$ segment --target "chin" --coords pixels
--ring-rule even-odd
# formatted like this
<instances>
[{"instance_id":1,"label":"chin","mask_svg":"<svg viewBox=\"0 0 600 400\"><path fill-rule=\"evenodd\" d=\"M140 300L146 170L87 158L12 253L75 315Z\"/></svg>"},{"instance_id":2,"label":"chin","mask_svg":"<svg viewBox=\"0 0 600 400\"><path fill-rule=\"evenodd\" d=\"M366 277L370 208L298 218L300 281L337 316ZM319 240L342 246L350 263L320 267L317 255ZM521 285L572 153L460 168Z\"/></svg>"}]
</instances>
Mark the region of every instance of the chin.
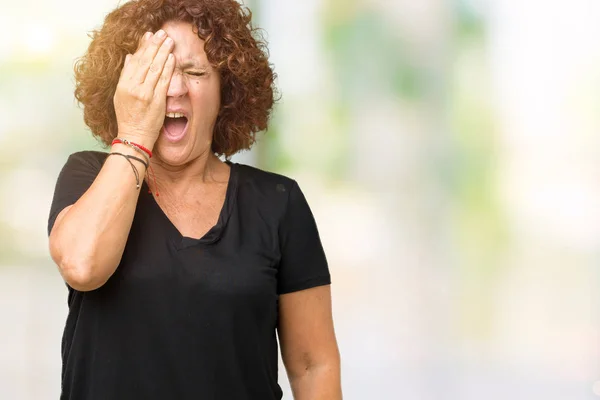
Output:
<instances>
[{"instance_id":1,"label":"chin","mask_svg":"<svg viewBox=\"0 0 600 400\"><path fill-rule=\"evenodd\" d=\"M182 165L207 153L212 154L211 148L212 144L211 140L199 141L197 137L187 135L184 139L174 143L161 135L156 143L154 150L161 161L169 165Z\"/></svg>"},{"instance_id":2,"label":"chin","mask_svg":"<svg viewBox=\"0 0 600 400\"><path fill-rule=\"evenodd\" d=\"M189 143L182 142L175 144L171 143L163 138L159 138L159 140L157 141L154 149L157 156L163 162L170 165L179 165L187 162L191 152L187 145Z\"/></svg>"}]
</instances>

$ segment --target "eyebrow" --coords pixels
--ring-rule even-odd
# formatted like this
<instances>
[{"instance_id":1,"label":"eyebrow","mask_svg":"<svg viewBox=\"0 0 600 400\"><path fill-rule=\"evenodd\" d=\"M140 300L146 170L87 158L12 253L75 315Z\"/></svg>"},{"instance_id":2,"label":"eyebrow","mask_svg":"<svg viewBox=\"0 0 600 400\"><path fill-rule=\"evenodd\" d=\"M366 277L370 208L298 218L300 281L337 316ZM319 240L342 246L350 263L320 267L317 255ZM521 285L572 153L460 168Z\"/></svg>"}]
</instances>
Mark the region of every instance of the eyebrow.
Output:
<instances>
[{"instance_id":1,"label":"eyebrow","mask_svg":"<svg viewBox=\"0 0 600 400\"><path fill-rule=\"evenodd\" d=\"M180 63L179 68L184 69L192 67L199 68L207 68L207 64L199 60L188 58L187 58Z\"/></svg>"}]
</instances>

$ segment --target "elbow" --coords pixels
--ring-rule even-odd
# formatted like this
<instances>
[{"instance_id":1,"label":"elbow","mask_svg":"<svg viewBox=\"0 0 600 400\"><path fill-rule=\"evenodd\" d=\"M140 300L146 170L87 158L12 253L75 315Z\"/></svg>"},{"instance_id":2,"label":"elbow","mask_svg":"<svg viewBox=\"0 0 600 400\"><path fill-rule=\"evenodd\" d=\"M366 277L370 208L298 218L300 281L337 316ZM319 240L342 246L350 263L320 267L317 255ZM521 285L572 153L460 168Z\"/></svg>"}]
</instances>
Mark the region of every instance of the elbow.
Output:
<instances>
[{"instance_id":1,"label":"elbow","mask_svg":"<svg viewBox=\"0 0 600 400\"><path fill-rule=\"evenodd\" d=\"M288 378L293 391L298 399L317 399L342 400L341 375L339 362L334 359L322 360L317 363L306 363L296 366L296 368L288 368Z\"/></svg>"},{"instance_id":2,"label":"elbow","mask_svg":"<svg viewBox=\"0 0 600 400\"><path fill-rule=\"evenodd\" d=\"M80 267L75 268L69 267L65 268L61 268L61 274L66 283L75 290L82 292L91 291L99 288L105 284L107 280L101 279L90 272L91 268L78 266Z\"/></svg>"},{"instance_id":3,"label":"elbow","mask_svg":"<svg viewBox=\"0 0 600 400\"><path fill-rule=\"evenodd\" d=\"M83 292L87 291L91 291L99 288L105 284L107 280L97 273L98 269L94 267L92 263L88 261L66 260L62 260L58 265L61 275L66 283L75 290Z\"/></svg>"},{"instance_id":4,"label":"elbow","mask_svg":"<svg viewBox=\"0 0 600 400\"><path fill-rule=\"evenodd\" d=\"M65 254L51 244L50 249L51 256L56 264L63 279L69 286L78 291L84 292L94 290L106 283L107 279L99 274L99 269L91 257L80 256L75 254Z\"/></svg>"},{"instance_id":5,"label":"elbow","mask_svg":"<svg viewBox=\"0 0 600 400\"><path fill-rule=\"evenodd\" d=\"M339 376L340 370L340 360L339 353L328 355L330 356L311 357L308 353L304 353L301 359L292 365L287 366L288 377L292 380L297 379L302 379L308 375L324 375Z\"/></svg>"},{"instance_id":6,"label":"elbow","mask_svg":"<svg viewBox=\"0 0 600 400\"><path fill-rule=\"evenodd\" d=\"M79 243L76 245L64 245L70 241L63 238L54 229L51 234L49 240L49 248L51 257L56 264L63 279L69 286L78 291L91 291L97 289L106 283L109 277L102 273L108 269L102 267L94 249L89 248L85 251L86 246Z\"/></svg>"}]
</instances>

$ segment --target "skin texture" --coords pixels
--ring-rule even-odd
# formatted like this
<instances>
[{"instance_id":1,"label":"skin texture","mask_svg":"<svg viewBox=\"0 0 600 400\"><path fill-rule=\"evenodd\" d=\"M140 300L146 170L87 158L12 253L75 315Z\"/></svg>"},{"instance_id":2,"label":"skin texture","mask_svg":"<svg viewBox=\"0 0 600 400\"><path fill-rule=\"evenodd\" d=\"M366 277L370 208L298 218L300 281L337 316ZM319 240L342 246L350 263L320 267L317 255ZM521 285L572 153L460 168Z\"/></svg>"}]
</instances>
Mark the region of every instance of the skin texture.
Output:
<instances>
[{"instance_id":1,"label":"skin texture","mask_svg":"<svg viewBox=\"0 0 600 400\"><path fill-rule=\"evenodd\" d=\"M221 162L211 150L212 136L220 105L220 77L207 61L203 42L188 23L168 22L162 26L165 35L148 33L143 37L136 53L127 57L114 98L120 136L150 148L155 154L151 163L156 175L156 187L161 193L156 201L177 229L186 236L199 238L215 224L224 201L230 167ZM75 204L64 209L57 218L50 236L50 252L65 281L76 290L87 291L101 287L115 271L121 259L133 218L139 193L135 188L131 167L125 159L113 156L108 158L91 187ZM340 379L340 358L333 327L330 286L322 286L280 296L280 317L278 329L283 359L296 400L338 400L342 398ZM187 135L181 140L173 144L161 133L165 112L171 108L183 109L189 117ZM112 149L127 154L138 155L132 148L117 143ZM146 172L142 163L135 163L142 177Z\"/></svg>"},{"instance_id":2,"label":"skin texture","mask_svg":"<svg viewBox=\"0 0 600 400\"><path fill-rule=\"evenodd\" d=\"M282 357L289 379L295 400L342 400L340 369L340 357L333 325L330 285L326 285L283 295L280 296L280 318L278 331L281 347Z\"/></svg>"}]
</instances>

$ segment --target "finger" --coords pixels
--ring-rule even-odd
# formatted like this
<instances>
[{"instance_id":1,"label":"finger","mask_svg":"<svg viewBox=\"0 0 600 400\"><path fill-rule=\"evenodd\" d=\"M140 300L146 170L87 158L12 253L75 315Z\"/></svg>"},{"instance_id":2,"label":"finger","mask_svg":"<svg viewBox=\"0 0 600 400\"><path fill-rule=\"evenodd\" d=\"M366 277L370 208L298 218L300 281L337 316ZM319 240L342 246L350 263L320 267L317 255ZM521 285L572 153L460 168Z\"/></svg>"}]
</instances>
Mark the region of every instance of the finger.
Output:
<instances>
[{"instance_id":1,"label":"finger","mask_svg":"<svg viewBox=\"0 0 600 400\"><path fill-rule=\"evenodd\" d=\"M148 42L151 38L153 36L152 32L147 32L139 39L138 47L133 55L129 55L129 59L126 62L123 69L122 74L125 80L133 80L137 75L136 67L138 63L140 58L144 52Z\"/></svg>"},{"instance_id":2,"label":"finger","mask_svg":"<svg viewBox=\"0 0 600 400\"><path fill-rule=\"evenodd\" d=\"M154 97L159 98L166 99L167 92L169 87L172 76L175 66L175 62L173 54L169 53L155 88L154 91Z\"/></svg>"},{"instance_id":3,"label":"finger","mask_svg":"<svg viewBox=\"0 0 600 400\"><path fill-rule=\"evenodd\" d=\"M137 61L137 66L135 76L134 78L136 82L143 83L147 74L151 64L155 57L159 49L166 38L166 33L162 30L160 30L150 38L147 40L143 50L143 52Z\"/></svg>"},{"instance_id":4,"label":"finger","mask_svg":"<svg viewBox=\"0 0 600 400\"><path fill-rule=\"evenodd\" d=\"M148 31L149 32L145 32L143 36L140 39L138 45L138 49L137 47L136 51L141 49L145 47L143 46L146 45L151 37L153 36L153 33Z\"/></svg>"},{"instance_id":5,"label":"finger","mask_svg":"<svg viewBox=\"0 0 600 400\"><path fill-rule=\"evenodd\" d=\"M174 42L171 38L166 38L159 49L155 57L150 66L144 82L144 85L154 90L158 81L159 80L165 65L172 50Z\"/></svg>"},{"instance_id":6,"label":"finger","mask_svg":"<svg viewBox=\"0 0 600 400\"><path fill-rule=\"evenodd\" d=\"M120 73L120 78L124 75L124 71L125 71L130 59L131 59L131 54L127 54L125 57L124 63Z\"/></svg>"}]
</instances>

